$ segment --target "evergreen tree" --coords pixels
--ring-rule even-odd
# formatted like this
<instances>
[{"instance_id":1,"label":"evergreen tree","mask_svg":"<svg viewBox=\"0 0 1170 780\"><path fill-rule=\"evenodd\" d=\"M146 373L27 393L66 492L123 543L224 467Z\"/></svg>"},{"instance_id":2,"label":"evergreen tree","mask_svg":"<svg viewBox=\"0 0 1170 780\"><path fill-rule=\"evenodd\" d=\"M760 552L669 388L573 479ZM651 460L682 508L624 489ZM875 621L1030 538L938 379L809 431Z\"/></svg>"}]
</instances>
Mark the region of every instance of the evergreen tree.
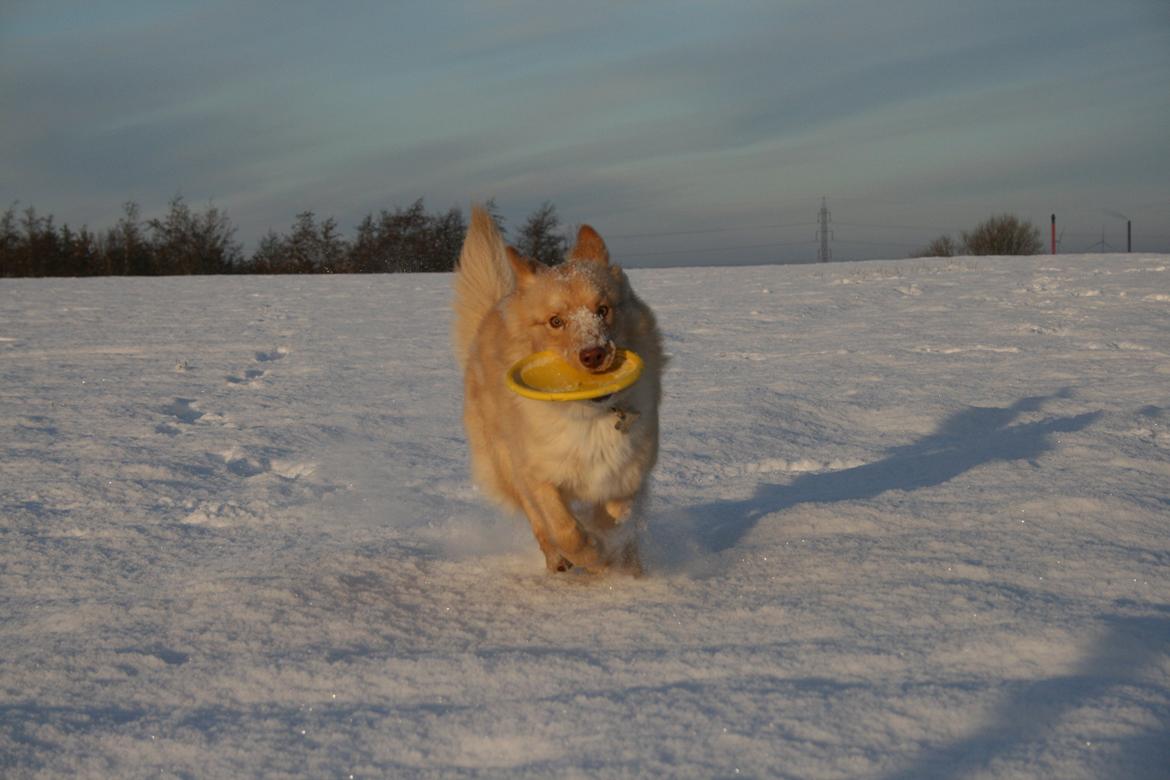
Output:
<instances>
[{"instance_id":1,"label":"evergreen tree","mask_svg":"<svg viewBox=\"0 0 1170 780\"><path fill-rule=\"evenodd\" d=\"M203 214L193 214L180 195L171 199L169 211L164 219L153 219L147 223L150 230L155 264L159 272L165 274L214 274L231 272L241 259L242 251L234 239L235 229L225 214L211 205Z\"/></svg>"},{"instance_id":2,"label":"evergreen tree","mask_svg":"<svg viewBox=\"0 0 1170 780\"><path fill-rule=\"evenodd\" d=\"M155 275L157 271L150 245L142 231L139 206L131 200L123 205L124 212L115 227L107 231L105 238L101 243L102 265L101 273L108 275Z\"/></svg>"},{"instance_id":3,"label":"evergreen tree","mask_svg":"<svg viewBox=\"0 0 1170 780\"><path fill-rule=\"evenodd\" d=\"M429 214L421 197L408 207L381 211L377 218L368 214L358 226L357 236L350 249L347 267L360 272L421 272L448 271L453 269L461 246L466 227L461 211L455 207L443 214Z\"/></svg>"},{"instance_id":4,"label":"evergreen tree","mask_svg":"<svg viewBox=\"0 0 1170 780\"><path fill-rule=\"evenodd\" d=\"M521 230L515 244L517 250L523 255L537 260L549 266L558 265L564 261L567 244L566 239L558 231L560 224L555 207L551 202L547 201L530 215Z\"/></svg>"},{"instance_id":5,"label":"evergreen tree","mask_svg":"<svg viewBox=\"0 0 1170 780\"><path fill-rule=\"evenodd\" d=\"M72 232L66 224L62 229L61 243L62 263L61 267L63 276L90 276L98 274L102 264L101 254L97 239L84 225L78 233Z\"/></svg>"},{"instance_id":6,"label":"evergreen tree","mask_svg":"<svg viewBox=\"0 0 1170 780\"><path fill-rule=\"evenodd\" d=\"M347 261L347 268L349 272L358 273L373 273L384 272L388 269L379 250L380 233L377 223L372 214L367 214L358 226L356 237L350 245Z\"/></svg>"},{"instance_id":7,"label":"evergreen tree","mask_svg":"<svg viewBox=\"0 0 1170 780\"><path fill-rule=\"evenodd\" d=\"M275 231L269 229L267 233L261 238L248 264L249 273L266 274L288 273L285 264L283 241Z\"/></svg>"},{"instance_id":8,"label":"evergreen tree","mask_svg":"<svg viewBox=\"0 0 1170 780\"><path fill-rule=\"evenodd\" d=\"M13 204L0 215L0 277L22 276L21 270L18 266L18 254L21 248L21 240L17 229L15 204Z\"/></svg>"},{"instance_id":9,"label":"evergreen tree","mask_svg":"<svg viewBox=\"0 0 1170 780\"><path fill-rule=\"evenodd\" d=\"M466 231L467 227L461 210L453 207L444 214L431 217L429 256L424 270L431 272L449 272L454 270Z\"/></svg>"}]
</instances>

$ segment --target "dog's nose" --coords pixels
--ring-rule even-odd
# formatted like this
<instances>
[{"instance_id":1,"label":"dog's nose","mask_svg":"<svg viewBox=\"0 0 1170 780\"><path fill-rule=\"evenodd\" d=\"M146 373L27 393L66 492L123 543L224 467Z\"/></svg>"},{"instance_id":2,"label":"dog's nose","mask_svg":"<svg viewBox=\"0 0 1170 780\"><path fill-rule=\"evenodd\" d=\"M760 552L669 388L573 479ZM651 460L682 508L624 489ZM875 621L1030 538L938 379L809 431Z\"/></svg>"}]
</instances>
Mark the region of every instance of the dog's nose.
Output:
<instances>
[{"instance_id":1,"label":"dog's nose","mask_svg":"<svg viewBox=\"0 0 1170 780\"><path fill-rule=\"evenodd\" d=\"M583 348L579 353L579 359L582 365L588 369L592 370L596 370L603 364L606 357L606 350L602 347Z\"/></svg>"}]
</instances>

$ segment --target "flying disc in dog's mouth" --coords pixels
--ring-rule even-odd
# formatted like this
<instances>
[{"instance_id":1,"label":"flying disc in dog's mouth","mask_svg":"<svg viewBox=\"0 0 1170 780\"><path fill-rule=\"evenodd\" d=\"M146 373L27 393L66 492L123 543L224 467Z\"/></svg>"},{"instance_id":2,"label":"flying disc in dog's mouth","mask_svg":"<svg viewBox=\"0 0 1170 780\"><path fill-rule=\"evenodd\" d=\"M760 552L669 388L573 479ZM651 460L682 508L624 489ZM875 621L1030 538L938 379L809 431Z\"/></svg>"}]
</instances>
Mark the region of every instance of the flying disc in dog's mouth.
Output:
<instances>
[{"instance_id":1,"label":"flying disc in dog's mouth","mask_svg":"<svg viewBox=\"0 0 1170 780\"><path fill-rule=\"evenodd\" d=\"M545 351L532 354L516 362L506 373L506 382L509 388L522 396L538 400L565 401L598 399L613 394L634 384L642 374L643 360L631 350L618 349L610 370L600 373L588 372L569 363L554 351Z\"/></svg>"}]
</instances>

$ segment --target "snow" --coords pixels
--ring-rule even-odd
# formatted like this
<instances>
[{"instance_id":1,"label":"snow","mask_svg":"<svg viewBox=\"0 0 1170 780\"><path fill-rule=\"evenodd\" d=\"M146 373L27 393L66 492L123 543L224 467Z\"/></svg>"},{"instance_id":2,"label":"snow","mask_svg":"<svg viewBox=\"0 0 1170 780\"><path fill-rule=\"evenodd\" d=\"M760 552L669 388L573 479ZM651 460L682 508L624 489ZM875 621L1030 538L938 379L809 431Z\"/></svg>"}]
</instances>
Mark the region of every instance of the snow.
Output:
<instances>
[{"instance_id":1,"label":"snow","mask_svg":"<svg viewBox=\"0 0 1170 780\"><path fill-rule=\"evenodd\" d=\"M460 380L447 347L449 276L251 277L0 281L0 774L6 777L401 777L1170 778L1170 258L1159 254L880 261L833 265L631 271L632 284L657 312L672 360L665 382L662 451L645 526L647 578L548 575L523 520L501 516L471 488L460 421Z\"/></svg>"}]
</instances>

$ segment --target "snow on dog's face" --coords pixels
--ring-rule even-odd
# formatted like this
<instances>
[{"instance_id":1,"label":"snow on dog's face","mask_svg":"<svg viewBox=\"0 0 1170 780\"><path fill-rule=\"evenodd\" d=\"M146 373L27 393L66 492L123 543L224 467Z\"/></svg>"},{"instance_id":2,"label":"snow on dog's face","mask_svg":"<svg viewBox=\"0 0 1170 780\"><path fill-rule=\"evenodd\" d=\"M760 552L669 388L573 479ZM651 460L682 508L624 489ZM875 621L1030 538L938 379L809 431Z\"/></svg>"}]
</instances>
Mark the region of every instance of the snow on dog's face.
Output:
<instances>
[{"instance_id":1,"label":"snow on dog's face","mask_svg":"<svg viewBox=\"0 0 1170 780\"><path fill-rule=\"evenodd\" d=\"M627 286L625 276L619 267L610 265L608 252L600 236L590 226L583 226L565 264L550 268L534 260L522 257L510 246L507 251L516 277L516 290L508 306L515 322L530 338L532 351L555 350L567 361L588 371L605 372L612 367L622 331L622 318Z\"/></svg>"}]
</instances>

